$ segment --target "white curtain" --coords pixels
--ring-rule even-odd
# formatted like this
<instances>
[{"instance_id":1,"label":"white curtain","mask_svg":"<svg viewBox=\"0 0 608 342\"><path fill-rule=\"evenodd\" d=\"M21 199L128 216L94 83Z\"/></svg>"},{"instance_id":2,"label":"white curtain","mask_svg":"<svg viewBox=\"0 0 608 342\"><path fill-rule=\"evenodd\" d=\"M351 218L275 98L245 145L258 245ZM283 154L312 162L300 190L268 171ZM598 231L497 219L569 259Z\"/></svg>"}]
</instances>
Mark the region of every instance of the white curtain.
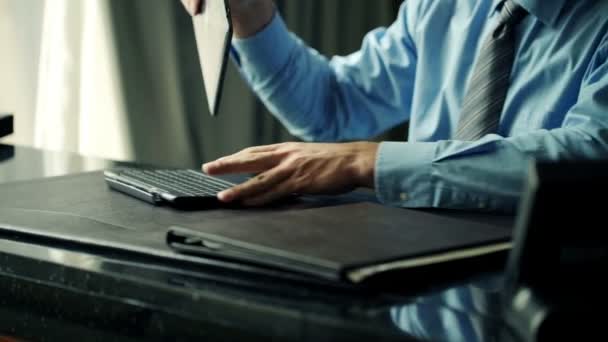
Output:
<instances>
[{"instance_id":1,"label":"white curtain","mask_svg":"<svg viewBox=\"0 0 608 342\"><path fill-rule=\"evenodd\" d=\"M31 145L33 141L33 114L35 110L35 96L37 85L37 69L40 52L40 48L43 4L42 0L0 0L0 112L10 112L16 115L15 129L17 133L5 141L12 143Z\"/></svg>"},{"instance_id":2,"label":"white curtain","mask_svg":"<svg viewBox=\"0 0 608 342\"><path fill-rule=\"evenodd\" d=\"M76 152L81 154L122 160L133 158L123 97L113 34L111 28L107 0L0 0L0 111L15 113L15 134L5 141L11 143L53 150Z\"/></svg>"},{"instance_id":3,"label":"white curtain","mask_svg":"<svg viewBox=\"0 0 608 342\"><path fill-rule=\"evenodd\" d=\"M123 96L114 39L111 28L107 1L91 0L47 0L44 5L41 49L38 73L38 85L36 107L34 118L34 146L47 149L77 152L85 155L124 160L134 158L129 143L129 132Z\"/></svg>"}]
</instances>

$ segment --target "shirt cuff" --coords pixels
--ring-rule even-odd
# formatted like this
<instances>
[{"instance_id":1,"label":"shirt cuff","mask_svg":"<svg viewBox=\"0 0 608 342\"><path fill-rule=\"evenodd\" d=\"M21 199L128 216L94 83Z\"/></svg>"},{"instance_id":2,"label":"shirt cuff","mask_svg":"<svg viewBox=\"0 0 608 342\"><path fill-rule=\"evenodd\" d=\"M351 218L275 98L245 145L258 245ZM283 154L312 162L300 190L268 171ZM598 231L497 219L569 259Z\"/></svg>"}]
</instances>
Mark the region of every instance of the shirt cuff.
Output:
<instances>
[{"instance_id":1,"label":"shirt cuff","mask_svg":"<svg viewBox=\"0 0 608 342\"><path fill-rule=\"evenodd\" d=\"M432 207L434 201L432 185L432 164L437 146L437 143L419 142L400 143L396 142L384 142L380 146L376 162L375 181L377 197L383 204L399 207L417 208Z\"/></svg>"},{"instance_id":2,"label":"shirt cuff","mask_svg":"<svg viewBox=\"0 0 608 342\"><path fill-rule=\"evenodd\" d=\"M233 38L232 43L238 63L249 80L253 82L259 82L268 79L280 71L288 62L292 52L297 44L295 40L288 30L278 11L269 25L260 32L251 37L242 39L238 38Z\"/></svg>"}]
</instances>

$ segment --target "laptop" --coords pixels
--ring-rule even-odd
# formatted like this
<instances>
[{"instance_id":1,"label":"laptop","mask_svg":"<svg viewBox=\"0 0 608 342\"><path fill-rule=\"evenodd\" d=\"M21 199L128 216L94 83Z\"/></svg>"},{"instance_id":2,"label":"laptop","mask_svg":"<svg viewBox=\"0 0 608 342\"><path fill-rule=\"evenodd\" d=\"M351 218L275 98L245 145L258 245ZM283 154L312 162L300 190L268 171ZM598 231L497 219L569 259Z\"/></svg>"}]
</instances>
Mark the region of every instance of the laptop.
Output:
<instances>
[{"instance_id":1,"label":"laptop","mask_svg":"<svg viewBox=\"0 0 608 342\"><path fill-rule=\"evenodd\" d=\"M215 178L193 170L165 170L126 168L118 168L104 172L106 183L113 189L155 205L161 205L165 204L179 208L196 209L214 208L220 205L216 194L235 185L221 179ZM210 114L215 117L219 111L223 86L228 60L229 49L232 36L232 28L229 5L227 0L206 0L203 5L202 14L193 17L193 24L205 90L208 101Z\"/></svg>"},{"instance_id":2,"label":"laptop","mask_svg":"<svg viewBox=\"0 0 608 342\"><path fill-rule=\"evenodd\" d=\"M208 102L210 114L215 117L218 114L228 59L230 44L232 37L232 26L230 16L230 8L227 0L206 0L203 5L202 14L193 17L193 22L197 46L205 90Z\"/></svg>"},{"instance_id":3,"label":"laptop","mask_svg":"<svg viewBox=\"0 0 608 342\"><path fill-rule=\"evenodd\" d=\"M216 208L222 205L217 197L218 193L236 185L221 179L209 176L199 171L191 170L154 169L123 167L104 171L105 181L110 188L154 205L161 206L167 205L174 208L191 210Z\"/></svg>"}]
</instances>

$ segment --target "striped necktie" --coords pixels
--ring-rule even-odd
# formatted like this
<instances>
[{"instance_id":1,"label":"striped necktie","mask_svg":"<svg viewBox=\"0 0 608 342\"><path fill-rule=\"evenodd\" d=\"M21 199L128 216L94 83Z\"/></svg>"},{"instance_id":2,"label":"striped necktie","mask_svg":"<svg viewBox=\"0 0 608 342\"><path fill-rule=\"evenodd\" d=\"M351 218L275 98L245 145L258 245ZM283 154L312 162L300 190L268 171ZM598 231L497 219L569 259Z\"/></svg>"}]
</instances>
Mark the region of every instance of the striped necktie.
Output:
<instances>
[{"instance_id":1,"label":"striped necktie","mask_svg":"<svg viewBox=\"0 0 608 342\"><path fill-rule=\"evenodd\" d=\"M468 141L475 141L490 133L496 133L509 86L515 51L515 26L528 14L523 8L511 0L506 0L502 7L499 22L485 41L482 47L463 103L460 120L454 139Z\"/></svg>"}]
</instances>

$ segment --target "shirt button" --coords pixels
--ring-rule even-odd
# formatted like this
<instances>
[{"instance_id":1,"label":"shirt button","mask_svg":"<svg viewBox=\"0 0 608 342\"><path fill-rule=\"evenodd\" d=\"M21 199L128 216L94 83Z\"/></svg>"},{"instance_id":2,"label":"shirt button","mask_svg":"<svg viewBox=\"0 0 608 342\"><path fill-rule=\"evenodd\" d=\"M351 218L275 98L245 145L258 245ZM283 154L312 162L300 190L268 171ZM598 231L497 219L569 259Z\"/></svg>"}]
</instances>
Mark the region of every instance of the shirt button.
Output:
<instances>
[{"instance_id":1,"label":"shirt button","mask_svg":"<svg viewBox=\"0 0 608 342\"><path fill-rule=\"evenodd\" d=\"M408 194L403 192L404 193L400 193L399 198L400 196L401 201L406 202L409 200L409 196Z\"/></svg>"}]
</instances>

